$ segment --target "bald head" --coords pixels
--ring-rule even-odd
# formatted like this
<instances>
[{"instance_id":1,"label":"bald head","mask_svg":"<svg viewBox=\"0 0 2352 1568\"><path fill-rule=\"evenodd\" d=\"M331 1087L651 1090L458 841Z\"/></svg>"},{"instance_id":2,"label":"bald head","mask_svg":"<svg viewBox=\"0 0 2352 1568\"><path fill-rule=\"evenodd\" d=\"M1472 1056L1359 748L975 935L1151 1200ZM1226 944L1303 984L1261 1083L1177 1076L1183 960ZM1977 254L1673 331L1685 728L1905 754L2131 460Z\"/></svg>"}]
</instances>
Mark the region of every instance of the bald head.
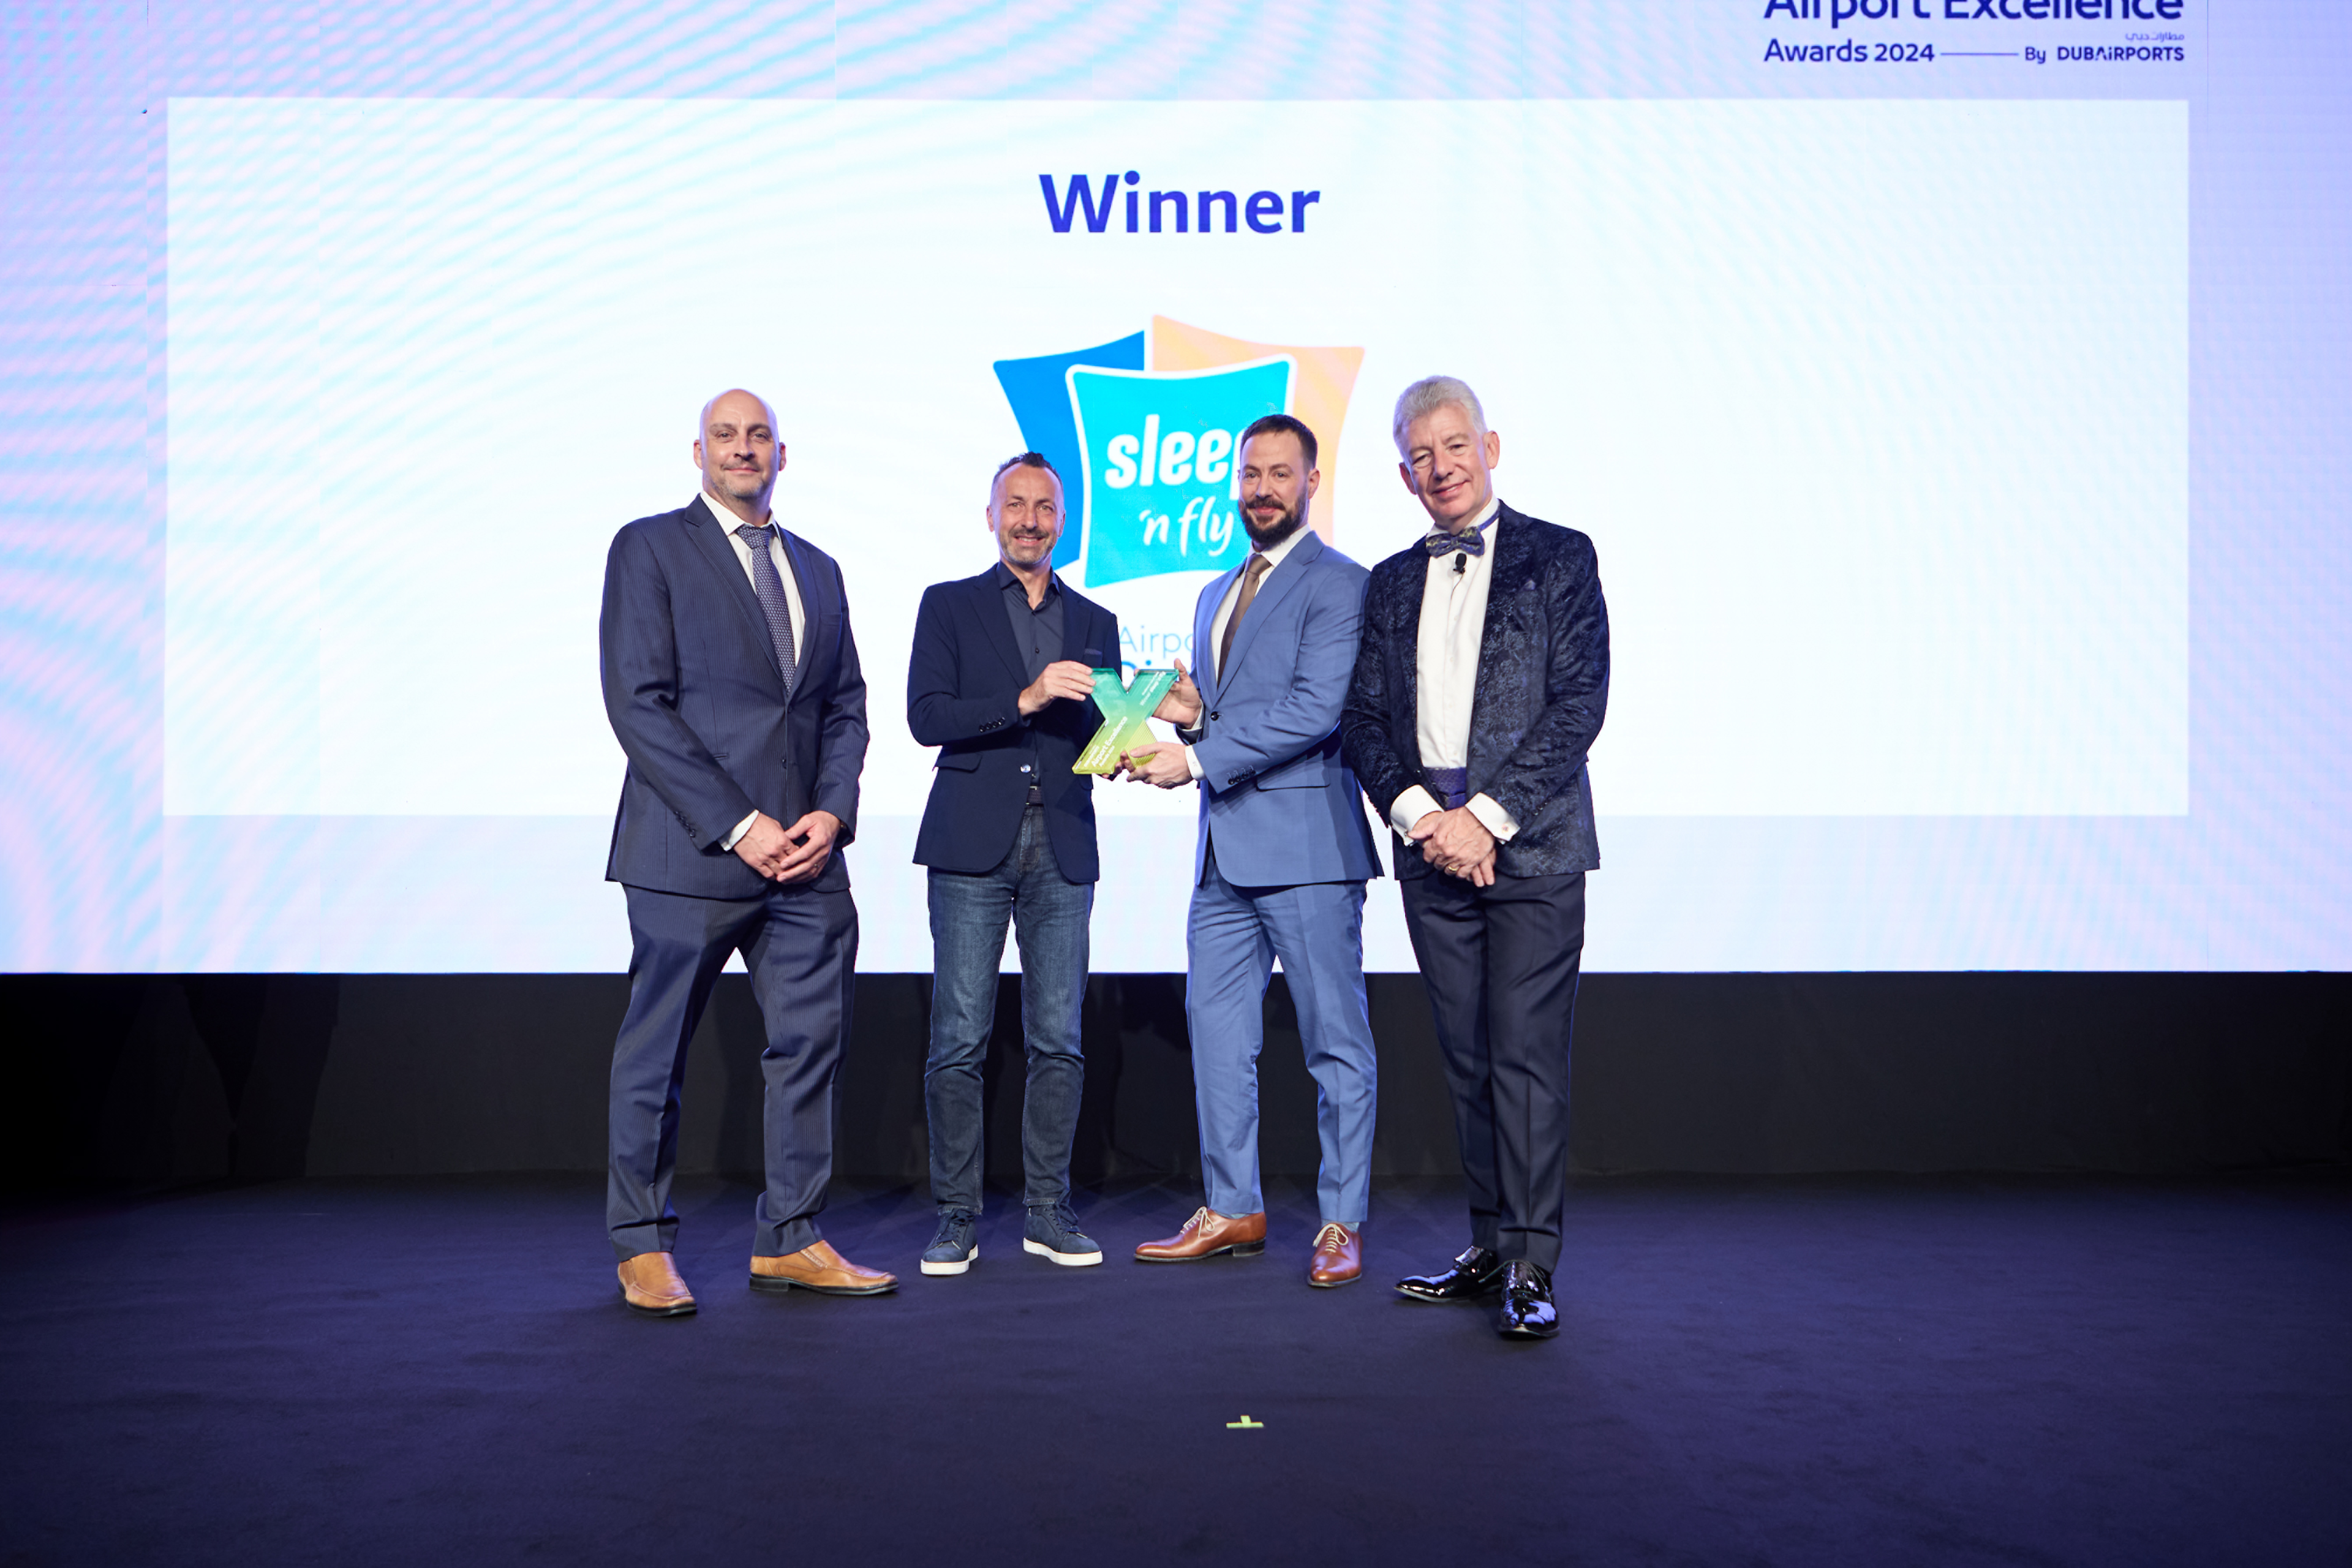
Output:
<instances>
[{"instance_id":1,"label":"bald head","mask_svg":"<svg viewBox=\"0 0 2352 1568\"><path fill-rule=\"evenodd\" d=\"M752 416L768 424L772 432L774 419L772 406L761 395L740 388L732 388L715 395L702 405L697 429L698 439L708 430L713 415L722 403L731 399L743 399L751 410L756 410ZM731 408L730 412L740 413L748 411L740 408Z\"/></svg>"},{"instance_id":2,"label":"bald head","mask_svg":"<svg viewBox=\"0 0 2352 1568\"><path fill-rule=\"evenodd\" d=\"M692 453L702 476L706 493L746 522L761 523L768 518L770 497L785 461L785 450L776 435L773 413L766 400L740 387L719 393L704 405Z\"/></svg>"}]
</instances>

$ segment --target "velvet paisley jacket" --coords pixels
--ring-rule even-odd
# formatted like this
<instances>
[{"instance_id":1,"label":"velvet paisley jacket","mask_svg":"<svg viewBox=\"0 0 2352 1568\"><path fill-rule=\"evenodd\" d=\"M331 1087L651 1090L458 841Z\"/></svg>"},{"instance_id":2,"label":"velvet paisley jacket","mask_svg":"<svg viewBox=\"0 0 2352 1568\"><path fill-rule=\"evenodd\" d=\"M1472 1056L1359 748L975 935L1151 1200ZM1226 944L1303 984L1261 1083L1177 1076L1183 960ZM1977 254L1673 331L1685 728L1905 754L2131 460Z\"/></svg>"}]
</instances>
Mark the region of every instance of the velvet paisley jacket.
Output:
<instances>
[{"instance_id":1,"label":"velvet paisley jacket","mask_svg":"<svg viewBox=\"0 0 2352 1568\"><path fill-rule=\"evenodd\" d=\"M1485 793L1508 812L1520 829L1496 854L1496 871L1513 878L1591 870L1600 865L1586 756L1603 722L1610 674L1608 622L1594 547L1586 534L1523 515L1505 504L1498 512L1492 581L1483 626L1466 762L1468 794ZM1344 757L1384 822L1397 797L1413 784L1426 784L1417 738L1417 638L1429 557L1418 542L1374 567L1365 600L1362 635L1341 725ZM1411 879L1430 871L1417 846L1396 838L1396 875Z\"/></svg>"}]
</instances>

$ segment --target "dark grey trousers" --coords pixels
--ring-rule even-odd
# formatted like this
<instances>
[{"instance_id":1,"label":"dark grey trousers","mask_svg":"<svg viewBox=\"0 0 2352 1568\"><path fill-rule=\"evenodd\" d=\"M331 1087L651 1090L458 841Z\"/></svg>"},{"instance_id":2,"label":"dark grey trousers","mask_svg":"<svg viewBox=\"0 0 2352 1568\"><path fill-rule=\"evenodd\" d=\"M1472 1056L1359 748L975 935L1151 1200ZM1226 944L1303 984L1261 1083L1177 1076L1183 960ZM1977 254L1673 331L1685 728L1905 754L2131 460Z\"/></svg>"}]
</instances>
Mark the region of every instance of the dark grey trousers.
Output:
<instances>
[{"instance_id":1,"label":"dark grey trousers","mask_svg":"<svg viewBox=\"0 0 2352 1568\"><path fill-rule=\"evenodd\" d=\"M718 976L730 953L741 951L765 1027L763 1127L766 1180L755 1209L753 1256L785 1256L814 1244L830 1180L836 1075L850 1022L858 924L851 893L782 889L745 900L703 899L629 887L625 889L633 941L630 1000L614 1047L611 1079L608 1154L608 1226L617 1258L674 1249L678 1220L670 1200L687 1052Z\"/></svg>"},{"instance_id":2,"label":"dark grey trousers","mask_svg":"<svg viewBox=\"0 0 2352 1568\"><path fill-rule=\"evenodd\" d=\"M1526 1259L1551 1271L1559 1260L1568 1159L1570 1058L1584 929L1584 873L1519 879L1501 877L1486 889L1433 871L1402 884L1409 931L1428 994L1454 1102L1460 1152L1468 1190L1473 1240L1509 1261Z\"/></svg>"}]
</instances>

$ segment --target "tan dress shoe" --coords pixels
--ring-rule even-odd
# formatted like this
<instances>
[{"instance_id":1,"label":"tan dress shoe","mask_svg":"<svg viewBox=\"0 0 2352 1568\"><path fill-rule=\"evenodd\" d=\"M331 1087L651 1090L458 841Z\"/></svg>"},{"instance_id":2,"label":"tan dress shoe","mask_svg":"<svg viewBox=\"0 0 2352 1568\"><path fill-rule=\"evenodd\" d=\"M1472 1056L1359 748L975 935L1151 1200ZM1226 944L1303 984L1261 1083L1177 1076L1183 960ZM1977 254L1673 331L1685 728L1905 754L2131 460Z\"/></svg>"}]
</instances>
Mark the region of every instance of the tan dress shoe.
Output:
<instances>
[{"instance_id":1,"label":"tan dress shoe","mask_svg":"<svg viewBox=\"0 0 2352 1568\"><path fill-rule=\"evenodd\" d=\"M1355 1282L1361 1276L1360 1232L1334 1221L1325 1225L1318 1234L1310 1260L1309 1285L1318 1288L1332 1288Z\"/></svg>"},{"instance_id":2,"label":"tan dress shoe","mask_svg":"<svg viewBox=\"0 0 2352 1568\"><path fill-rule=\"evenodd\" d=\"M630 1309L644 1314L661 1317L689 1315L697 1310L696 1302L675 1267L671 1253L656 1252L635 1256L619 1262L618 1275L624 1300Z\"/></svg>"},{"instance_id":3,"label":"tan dress shoe","mask_svg":"<svg viewBox=\"0 0 2352 1568\"><path fill-rule=\"evenodd\" d=\"M1175 1236L1139 1245L1134 1255L1139 1262L1190 1261L1218 1255L1250 1256L1264 1252L1266 1218L1263 1211L1237 1217L1220 1215L1204 1205L1196 1211Z\"/></svg>"},{"instance_id":4,"label":"tan dress shoe","mask_svg":"<svg viewBox=\"0 0 2352 1568\"><path fill-rule=\"evenodd\" d=\"M898 1280L894 1274L861 1268L842 1258L828 1242L820 1240L802 1251L782 1257L754 1256L751 1260L750 1286L755 1290L779 1293L798 1289L831 1295L868 1296L894 1291Z\"/></svg>"}]
</instances>

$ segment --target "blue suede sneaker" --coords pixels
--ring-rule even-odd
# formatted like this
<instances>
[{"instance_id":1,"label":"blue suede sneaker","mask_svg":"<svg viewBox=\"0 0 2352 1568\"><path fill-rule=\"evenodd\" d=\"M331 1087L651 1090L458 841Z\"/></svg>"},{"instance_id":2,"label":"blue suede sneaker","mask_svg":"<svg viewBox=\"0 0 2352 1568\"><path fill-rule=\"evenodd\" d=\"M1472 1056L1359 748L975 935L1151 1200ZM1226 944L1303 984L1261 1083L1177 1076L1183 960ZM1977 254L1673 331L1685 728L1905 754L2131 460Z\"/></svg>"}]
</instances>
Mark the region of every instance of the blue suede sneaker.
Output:
<instances>
[{"instance_id":1,"label":"blue suede sneaker","mask_svg":"<svg viewBox=\"0 0 2352 1568\"><path fill-rule=\"evenodd\" d=\"M1024 1250L1065 1267L1082 1267L1101 1264L1104 1256L1098 1245L1078 1229L1074 1215L1066 1202L1049 1206L1033 1206L1028 1209L1024 1231Z\"/></svg>"},{"instance_id":2,"label":"blue suede sneaker","mask_svg":"<svg viewBox=\"0 0 2352 1568\"><path fill-rule=\"evenodd\" d=\"M966 1209L941 1209L936 1237L921 1257L920 1271L926 1276L948 1276L963 1274L977 1257L976 1215Z\"/></svg>"}]
</instances>

